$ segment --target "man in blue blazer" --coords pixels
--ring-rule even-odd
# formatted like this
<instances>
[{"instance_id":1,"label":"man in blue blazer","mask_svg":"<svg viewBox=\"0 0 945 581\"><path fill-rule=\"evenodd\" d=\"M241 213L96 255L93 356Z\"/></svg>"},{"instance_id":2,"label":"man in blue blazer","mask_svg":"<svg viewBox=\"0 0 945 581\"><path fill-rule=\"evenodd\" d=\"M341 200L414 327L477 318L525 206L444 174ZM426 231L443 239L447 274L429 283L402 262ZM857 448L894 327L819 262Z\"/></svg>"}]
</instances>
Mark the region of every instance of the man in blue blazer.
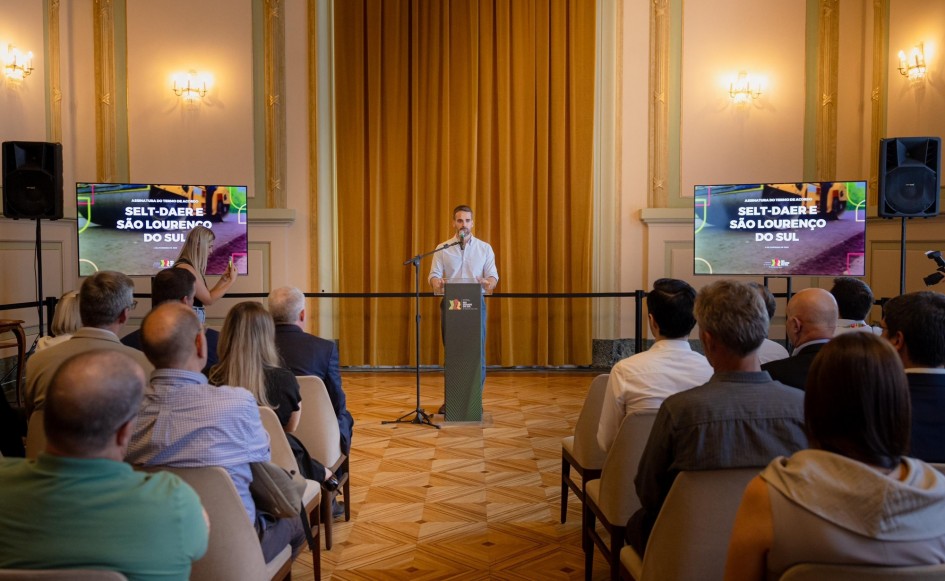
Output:
<instances>
[{"instance_id":1,"label":"man in blue blazer","mask_svg":"<svg viewBox=\"0 0 945 581\"><path fill-rule=\"evenodd\" d=\"M324 382L338 420L341 437L341 447L344 454L349 455L354 420L346 407L346 397L342 387L337 346L334 342L307 333L303 330L305 317L304 296L299 289L292 287L282 287L271 291L268 297L269 308L276 325L276 345L285 365L297 376L311 375L320 377Z\"/></svg>"},{"instance_id":2,"label":"man in blue blazer","mask_svg":"<svg viewBox=\"0 0 945 581\"><path fill-rule=\"evenodd\" d=\"M897 351L903 363L910 388L912 411L911 456L928 462L945 463L945 296L936 292L924 291L899 296L889 300L883 308L883 335Z\"/></svg>"}]
</instances>

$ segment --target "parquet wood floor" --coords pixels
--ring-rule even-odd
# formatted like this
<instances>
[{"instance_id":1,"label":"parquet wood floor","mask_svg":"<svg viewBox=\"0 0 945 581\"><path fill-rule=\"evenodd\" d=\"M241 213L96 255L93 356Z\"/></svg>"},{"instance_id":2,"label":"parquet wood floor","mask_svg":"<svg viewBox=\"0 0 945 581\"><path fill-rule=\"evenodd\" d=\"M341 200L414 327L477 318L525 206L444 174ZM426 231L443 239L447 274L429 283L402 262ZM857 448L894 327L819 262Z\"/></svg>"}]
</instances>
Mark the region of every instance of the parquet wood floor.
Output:
<instances>
[{"instance_id":1,"label":"parquet wood floor","mask_svg":"<svg viewBox=\"0 0 945 581\"><path fill-rule=\"evenodd\" d=\"M415 374L404 372L366 373L343 373L348 406L355 419L351 465L352 520L334 522L332 551L322 550L322 579L355 580L396 579L425 580L488 580L583 579L584 571L580 529L580 504L571 494L567 524L559 523L561 439L571 434L593 373L490 372L485 385L483 424L446 424L440 429L409 424L381 425L381 421L396 419L415 407ZM443 373L421 374L421 406L429 412L442 404ZM313 579L312 554L304 550L292 569L293 579ZM595 550L594 579L609 579L607 564Z\"/></svg>"}]
</instances>

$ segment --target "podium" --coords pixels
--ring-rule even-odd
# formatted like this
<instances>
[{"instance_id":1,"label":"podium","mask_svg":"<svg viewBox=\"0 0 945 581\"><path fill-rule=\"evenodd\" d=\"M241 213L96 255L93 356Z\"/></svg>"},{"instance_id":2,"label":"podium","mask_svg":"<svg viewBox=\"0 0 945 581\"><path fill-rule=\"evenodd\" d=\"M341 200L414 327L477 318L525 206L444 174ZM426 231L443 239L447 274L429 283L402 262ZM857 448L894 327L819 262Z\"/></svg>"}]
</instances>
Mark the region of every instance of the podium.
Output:
<instances>
[{"instance_id":1,"label":"podium","mask_svg":"<svg viewBox=\"0 0 945 581\"><path fill-rule=\"evenodd\" d=\"M442 324L445 353L445 421L478 422L482 420L483 356L484 351L483 322L484 303L482 286L473 279L457 279L446 282L443 293Z\"/></svg>"}]
</instances>

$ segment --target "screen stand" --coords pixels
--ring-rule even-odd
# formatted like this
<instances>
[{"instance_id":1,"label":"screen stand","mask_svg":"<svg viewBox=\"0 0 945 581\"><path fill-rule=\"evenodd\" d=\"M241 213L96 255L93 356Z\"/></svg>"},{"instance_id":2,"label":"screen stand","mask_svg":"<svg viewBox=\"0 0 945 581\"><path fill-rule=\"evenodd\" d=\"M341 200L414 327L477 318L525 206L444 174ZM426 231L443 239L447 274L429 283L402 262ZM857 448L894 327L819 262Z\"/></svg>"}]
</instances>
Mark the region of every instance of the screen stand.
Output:
<instances>
[{"instance_id":1,"label":"screen stand","mask_svg":"<svg viewBox=\"0 0 945 581\"><path fill-rule=\"evenodd\" d=\"M42 267L43 261L42 257L41 234L41 219L36 217L36 236L35 247L37 267L37 292L38 314L38 337L44 336L44 318L43 305L44 301L43 294L43 271ZM34 350L31 346L30 353Z\"/></svg>"},{"instance_id":2,"label":"screen stand","mask_svg":"<svg viewBox=\"0 0 945 581\"><path fill-rule=\"evenodd\" d=\"M900 285L899 294L901 295L905 294L906 261L906 217L902 217L901 220L900 265Z\"/></svg>"}]
</instances>

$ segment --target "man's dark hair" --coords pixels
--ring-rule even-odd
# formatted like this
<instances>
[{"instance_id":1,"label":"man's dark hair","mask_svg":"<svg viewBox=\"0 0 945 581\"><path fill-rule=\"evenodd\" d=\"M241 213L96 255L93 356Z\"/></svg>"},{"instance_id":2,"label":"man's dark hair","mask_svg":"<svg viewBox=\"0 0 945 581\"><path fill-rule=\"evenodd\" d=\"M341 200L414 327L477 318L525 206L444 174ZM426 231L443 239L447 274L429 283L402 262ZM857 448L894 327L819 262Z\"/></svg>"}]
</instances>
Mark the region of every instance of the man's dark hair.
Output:
<instances>
[{"instance_id":1,"label":"man's dark hair","mask_svg":"<svg viewBox=\"0 0 945 581\"><path fill-rule=\"evenodd\" d=\"M124 310L132 305L133 301L134 283L128 276L122 273L113 271L99 271L88 277L80 287L79 302L80 314L83 326L100 328L114 324L119 318Z\"/></svg>"},{"instance_id":2,"label":"man's dark hair","mask_svg":"<svg viewBox=\"0 0 945 581\"><path fill-rule=\"evenodd\" d=\"M646 296L648 313L652 315L659 329L660 334L668 338L679 338L688 336L696 322L693 311L696 295L695 289L685 281L668 278L662 278L655 281L653 288Z\"/></svg>"},{"instance_id":3,"label":"man's dark hair","mask_svg":"<svg viewBox=\"0 0 945 581\"><path fill-rule=\"evenodd\" d=\"M767 287L757 282L752 281L747 283L757 290L764 302L768 315L769 321L775 316L777 304L775 297Z\"/></svg>"},{"instance_id":4,"label":"man's dark hair","mask_svg":"<svg viewBox=\"0 0 945 581\"><path fill-rule=\"evenodd\" d=\"M103 451L122 425L137 414L142 399L145 377L141 367L132 359L123 353L112 350L92 350L70 357L58 368L51 381L46 400L44 416L44 428L48 441L59 450L78 457L89 456Z\"/></svg>"},{"instance_id":5,"label":"man's dark hair","mask_svg":"<svg viewBox=\"0 0 945 581\"><path fill-rule=\"evenodd\" d=\"M945 295L929 291L921 291L898 296L887 301L883 309L883 318L887 336L891 338L901 331L910 359L915 363L924 367L937 367L945 365Z\"/></svg>"},{"instance_id":6,"label":"man's dark hair","mask_svg":"<svg viewBox=\"0 0 945 581\"><path fill-rule=\"evenodd\" d=\"M473 215L473 211L470 206L466 205L460 205L456 207L455 207L452 214L453 218L455 218L457 213L460 212L468 212Z\"/></svg>"},{"instance_id":7,"label":"man's dark hair","mask_svg":"<svg viewBox=\"0 0 945 581\"><path fill-rule=\"evenodd\" d=\"M808 373L805 390L805 424L812 447L840 454L864 463L894 469L909 449L911 432L911 407L908 383L900 358L888 342L871 333L844 333L828 342L817 355Z\"/></svg>"},{"instance_id":8,"label":"man's dark hair","mask_svg":"<svg viewBox=\"0 0 945 581\"><path fill-rule=\"evenodd\" d=\"M865 320L873 305L874 297L870 287L859 279L851 277L836 277L830 291L837 303L840 318L858 321Z\"/></svg>"},{"instance_id":9,"label":"man's dark hair","mask_svg":"<svg viewBox=\"0 0 945 581\"><path fill-rule=\"evenodd\" d=\"M183 298L192 295L195 289L196 277L189 271L183 268L168 268L158 272L152 281L152 307L168 301L179 301Z\"/></svg>"}]
</instances>

